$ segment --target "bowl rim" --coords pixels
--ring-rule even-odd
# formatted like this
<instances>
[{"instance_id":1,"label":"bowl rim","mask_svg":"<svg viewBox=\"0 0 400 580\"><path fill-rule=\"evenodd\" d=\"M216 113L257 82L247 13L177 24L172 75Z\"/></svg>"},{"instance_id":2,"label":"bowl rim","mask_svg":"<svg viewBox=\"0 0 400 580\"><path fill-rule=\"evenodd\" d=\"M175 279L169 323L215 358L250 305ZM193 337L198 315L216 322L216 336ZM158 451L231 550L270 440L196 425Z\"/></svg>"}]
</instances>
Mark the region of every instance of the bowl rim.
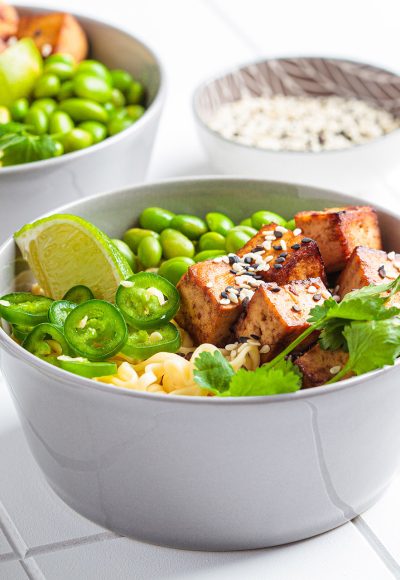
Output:
<instances>
[{"instance_id":1,"label":"bowl rim","mask_svg":"<svg viewBox=\"0 0 400 580\"><path fill-rule=\"evenodd\" d=\"M370 62L368 63L354 59L341 57L335 57L327 55L303 55L293 54L291 55L270 56L254 60L240 63L234 67L226 68L202 81L195 89L192 95L192 110L196 123L203 129L212 136L227 144L249 151L251 150L268 154L297 156L298 158L304 156L335 156L363 148L370 147L382 141L392 139L399 134L400 127L388 133L372 139L366 143L350 145L350 147L338 149L317 151L296 151L284 149L280 150L275 150L242 143L229 139L210 127L203 119L200 114L198 102L201 95L208 85L216 81L220 81L227 76L238 72L245 68L265 63L269 61L283 60L312 59L329 60L363 66L369 66L377 69L381 72L391 74L400 79L400 73L385 67ZM369 102L365 99L356 99L367 103Z\"/></svg>"},{"instance_id":2,"label":"bowl rim","mask_svg":"<svg viewBox=\"0 0 400 580\"><path fill-rule=\"evenodd\" d=\"M0 325L0 347L6 351L20 362L25 363L57 382L72 388L80 388L84 387L114 396L131 397L152 401L179 402L184 404L233 405L271 404L309 399L348 389L355 385L373 380L378 376L382 377L386 374L396 372L396 367L400 367L400 359L392 366L388 366L357 376L348 378L333 384L302 389L296 392L270 396L230 397L185 396L181 395L149 393L116 386L79 376L49 364L24 349L7 334ZM116 193L120 194L132 192L138 189L159 187L165 185L183 184L197 184L209 181L231 183L239 181L252 184L265 183L302 188L306 188L310 192L337 196L349 204L354 204L355 197L341 192L321 187L304 184L238 176L202 175L198 176L162 179L106 192L70 202L37 218L38 219L56 213L65 213L73 208L92 202L112 198ZM395 219L400 221L400 214L374 203L373 208ZM0 247L0 255L10 246L15 244L13 237L9 237ZM364 202L363 198L359 198L360 204Z\"/></svg>"},{"instance_id":3,"label":"bowl rim","mask_svg":"<svg viewBox=\"0 0 400 580\"><path fill-rule=\"evenodd\" d=\"M158 70L160 78L159 86L156 94L152 102L141 117L129 127L113 136L107 138L102 141L87 148L64 154L60 156L28 163L9 166L0 168L0 184L2 175L8 175L56 167L87 155L94 154L103 149L119 142L141 131L145 126L150 124L153 118L157 116L166 96L166 76L165 67L162 61L158 55L141 37L118 25L111 24L101 19L91 17L83 13L68 11L68 13L76 17L78 21L86 21L91 23L104 26L117 33L121 33L128 36L142 46L149 54L153 58ZM54 12L56 8L45 5L38 6L15 2L14 5L16 9L36 11Z\"/></svg>"}]
</instances>

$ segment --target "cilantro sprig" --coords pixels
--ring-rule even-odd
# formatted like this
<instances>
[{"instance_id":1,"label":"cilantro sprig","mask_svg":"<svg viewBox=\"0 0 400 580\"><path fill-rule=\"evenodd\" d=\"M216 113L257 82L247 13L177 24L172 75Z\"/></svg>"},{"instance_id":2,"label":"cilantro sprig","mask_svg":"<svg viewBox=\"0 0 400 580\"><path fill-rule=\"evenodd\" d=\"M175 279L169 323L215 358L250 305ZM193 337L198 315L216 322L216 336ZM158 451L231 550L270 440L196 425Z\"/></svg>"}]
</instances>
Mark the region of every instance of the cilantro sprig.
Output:
<instances>
[{"instance_id":1,"label":"cilantro sprig","mask_svg":"<svg viewBox=\"0 0 400 580\"><path fill-rule=\"evenodd\" d=\"M0 124L0 162L2 166L8 166L27 163L50 158L55 156L56 150L56 146L54 140L48 135L34 135L29 132L30 126L21 123L9 122L11 123Z\"/></svg>"}]
</instances>

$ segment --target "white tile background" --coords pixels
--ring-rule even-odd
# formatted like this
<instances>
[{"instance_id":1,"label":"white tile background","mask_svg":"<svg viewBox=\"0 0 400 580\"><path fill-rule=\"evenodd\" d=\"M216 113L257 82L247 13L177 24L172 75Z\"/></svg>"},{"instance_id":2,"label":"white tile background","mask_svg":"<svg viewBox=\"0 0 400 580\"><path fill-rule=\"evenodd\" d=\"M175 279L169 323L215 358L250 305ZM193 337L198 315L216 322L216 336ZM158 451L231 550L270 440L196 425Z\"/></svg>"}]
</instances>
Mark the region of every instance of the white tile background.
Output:
<instances>
[{"instance_id":1,"label":"white tile background","mask_svg":"<svg viewBox=\"0 0 400 580\"><path fill-rule=\"evenodd\" d=\"M89 522L65 506L48 487L35 465L26 445L12 404L0 375L0 580L97 580L164 579L222 580L257 579L312 580L327 579L376 580L400 577L400 481L395 482L383 498L361 518L327 534L288 546L251 552L223 553L186 552L151 546L119 537ZM123 26L147 40L163 58L168 78L168 96L149 172L148 179L210 173L208 162L196 138L190 100L194 88L204 78L230 66L266 55L319 54L350 57L382 65L394 69L400 69L399 40L400 5L397 0L382 0L378 3L355 0L324 1L316 0L245 0L114 0L110 3L103 0L48 0L48 6L84 12ZM368 191L352 192L400 209L400 161L399 170L380 177L379 185ZM30 0L30 4L41 5L37 0Z\"/></svg>"}]
</instances>

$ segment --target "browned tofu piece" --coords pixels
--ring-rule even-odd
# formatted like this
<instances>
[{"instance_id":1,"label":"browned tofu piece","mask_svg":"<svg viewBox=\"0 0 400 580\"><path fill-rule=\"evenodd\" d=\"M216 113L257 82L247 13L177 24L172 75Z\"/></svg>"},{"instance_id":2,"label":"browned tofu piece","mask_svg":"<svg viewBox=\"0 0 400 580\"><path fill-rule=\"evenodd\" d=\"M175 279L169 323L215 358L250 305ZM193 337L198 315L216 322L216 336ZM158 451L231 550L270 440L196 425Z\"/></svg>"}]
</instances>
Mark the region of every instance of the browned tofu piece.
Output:
<instances>
[{"instance_id":1,"label":"browned tofu piece","mask_svg":"<svg viewBox=\"0 0 400 580\"><path fill-rule=\"evenodd\" d=\"M11 37L16 35L18 28L18 23L19 19L17 10L12 6L5 3L0 0L0 39L4 41Z\"/></svg>"},{"instance_id":2,"label":"browned tofu piece","mask_svg":"<svg viewBox=\"0 0 400 580\"><path fill-rule=\"evenodd\" d=\"M295 215L296 226L301 229L303 234L313 239L317 242L323 258L327 272L335 272L343 269L353 250L357 246L364 246L378 250L382 248L381 238L377 215L374 209L368 206L348 206L337 208L329 208L322 211L303 211Z\"/></svg>"},{"instance_id":3,"label":"browned tofu piece","mask_svg":"<svg viewBox=\"0 0 400 580\"><path fill-rule=\"evenodd\" d=\"M242 257L256 249L262 248L264 243L268 249L258 252L264 260L268 260L269 269L259 272L265 282L271 282L275 281L278 285L284 284L292 280L300 280L313 277L319 277L326 283L326 276L324 264L318 245L315 241L302 235L294 235L290 229L282 233L275 224L270 224L262 227L260 231L242 248L238 252L238 256ZM269 235L268 234L277 238L271 241L265 237Z\"/></svg>"},{"instance_id":4,"label":"browned tofu piece","mask_svg":"<svg viewBox=\"0 0 400 580\"><path fill-rule=\"evenodd\" d=\"M295 363L299 368L303 375L302 384L303 388L309 388L325 384L329 380L346 364L349 356L345 351L339 350L334 351L324 350L317 344L306 353L296 359ZM351 375L350 373L346 378Z\"/></svg>"},{"instance_id":5,"label":"browned tofu piece","mask_svg":"<svg viewBox=\"0 0 400 580\"><path fill-rule=\"evenodd\" d=\"M400 255L393 252L389 254L383 251L367 248L369 247L357 247L353 251L351 256L346 266L338 278L338 283L339 287L338 292L341 298L350 291L364 287L368 285L385 283L395 279L400 275Z\"/></svg>"},{"instance_id":6,"label":"browned tofu piece","mask_svg":"<svg viewBox=\"0 0 400 580\"><path fill-rule=\"evenodd\" d=\"M270 350L264 357L264 361L269 360L278 354L290 343L309 327L308 319L310 310L317 305L323 303L330 295L320 278L313 278L305 280L298 280L279 287L276 283L265 283L258 288L249 304L246 312L240 319L236 327L236 337L248 337L252 335L259 336L261 344L270 346ZM306 343L302 343L302 348L314 341L316 336L310 336Z\"/></svg>"},{"instance_id":7,"label":"browned tofu piece","mask_svg":"<svg viewBox=\"0 0 400 580\"><path fill-rule=\"evenodd\" d=\"M44 56L56 53L65 53L69 54L78 62L86 58L88 51L88 41L85 33L75 17L66 13L61 13L54 12L47 14L41 14L33 16L24 16L20 18L18 29L18 38L31 37L39 49Z\"/></svg>"}]
</instances>

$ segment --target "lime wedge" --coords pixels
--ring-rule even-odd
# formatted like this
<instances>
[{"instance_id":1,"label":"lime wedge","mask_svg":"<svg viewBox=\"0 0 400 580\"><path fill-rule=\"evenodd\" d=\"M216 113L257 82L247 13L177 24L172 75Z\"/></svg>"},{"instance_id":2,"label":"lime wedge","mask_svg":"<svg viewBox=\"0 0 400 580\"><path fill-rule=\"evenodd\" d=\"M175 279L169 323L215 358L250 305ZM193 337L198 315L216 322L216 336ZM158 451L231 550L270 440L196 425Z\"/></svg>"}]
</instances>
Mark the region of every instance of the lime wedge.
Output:
<instances>
[{"instance_id":1,"label":"lime wedge","mask_svg":"<svg viewBox=\"0 0 400 580\"><path fill-rule=\"evenodd\" d=\"M90 288L96 298L114 302L116 291L121 281L132 275L132 271L125 258L121 255L108 236L92 224L77 216L65 214L57 214L26 225L14 234L14 238L23 256L27 261L37 281L47 296L57 300L61 299L70 288L76 285L84 285Z\"/></svg>"}]
</instances>

